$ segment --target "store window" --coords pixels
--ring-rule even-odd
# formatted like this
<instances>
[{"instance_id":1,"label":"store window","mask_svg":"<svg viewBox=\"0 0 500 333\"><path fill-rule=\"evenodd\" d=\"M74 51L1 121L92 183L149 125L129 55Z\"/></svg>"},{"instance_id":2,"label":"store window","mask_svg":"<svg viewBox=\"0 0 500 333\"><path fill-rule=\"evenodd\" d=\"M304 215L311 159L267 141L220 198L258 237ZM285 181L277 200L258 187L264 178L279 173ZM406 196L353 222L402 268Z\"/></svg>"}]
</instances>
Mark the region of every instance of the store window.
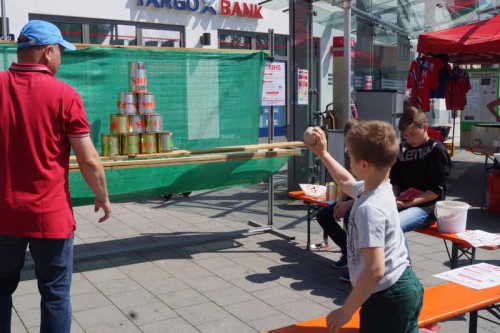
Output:
<instances>
[{"instance_id":1,"label":"store window","mask_svg":"<svg viewBox=\"0 0 500 333\"><path fill-rule=\"evenodd\" d=\"M76 23L74 23L52 22L60 29L64 39L71 43L83 43L83 37L82 24Z\"/></svg>"},{"instance_id":2,"label":"store window","mask_svg":"<svg viewBox=\"0 0 500 333\"><path fill-rule=\"evenodd\" d=\"M252 45L251 38L250 36L239 35L235 34L220 34L220 48L223 49L252 49Z\"/></svg>"},{"instance_id":3,"label":"store window","mask_svg":"<svg viewBox=\"0 0 500 333\"><path fill-rule=\"evenodd\" d=\"M119 45L137 45L136 31L136 27L131 25L113 24L93 23L89 23L89 34L90 44Z\"/></svg>"},{"instance_id":4,"label":"store window","mask_svg":"<svg viewBox=\"0 0 500 333\"><path fill-rule=\"evenodd\" d=\"M29 14L29 20L37 19L48 21L54 23L60 30L65 39L73 43L97 44L102 45L120 45L129 46L136 45L158 47L184 47L184 26L139 22L115 21L75 17L58 16L38 14Z\"/></svg>"},{"instance_id":5,"label":"store window","mask_svg":"<svg viewBox=\"0 0 500 333\"><path fill-rule=\"evenodd\" d=\"M287 55L287 37L275 36L275 43L274 48L275 56L279 56L286 57ZM268 40L268 36L266 35L256 35L256 49L259 50L267 50L269 49Z\"/></svg>"},{"instance_id":6,"label":"store window","mask_svg":"<svg viewBox=\"0 0 500 333\"><path fill-rule=\"evenodd\" d=\"M161 30L153 29L142 29L142 40L145 46L170 47L181 47L181 33L178 31Z\"/></svg>"}]
</instances>

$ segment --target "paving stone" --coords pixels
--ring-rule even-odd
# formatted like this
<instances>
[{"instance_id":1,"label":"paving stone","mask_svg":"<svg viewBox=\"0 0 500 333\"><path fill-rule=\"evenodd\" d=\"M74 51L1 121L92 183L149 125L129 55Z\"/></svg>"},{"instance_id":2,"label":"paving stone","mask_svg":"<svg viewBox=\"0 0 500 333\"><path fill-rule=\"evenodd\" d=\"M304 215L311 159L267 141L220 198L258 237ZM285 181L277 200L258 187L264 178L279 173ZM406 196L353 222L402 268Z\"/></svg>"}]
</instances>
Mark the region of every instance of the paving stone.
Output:
<instances>
[{"instance_id":1,"label":"paving stone","mask_svg":"<svg viewBox=\"0 0 500 333\"><path fill-rule=\"evenodd\" d=\"M266 317L277 313L278 315L279 311L265 303L257 299L247 301L224 306L224 309L245 322L251 321L257 319Z\"/></svg>"},{"instance_id":2,"label":"paving stone","mask_svg":"<svg viewBox=\"0 0 500 333\"><path fill-rule=\"evenodd\" d=\"M259 332L261 332L295 324L298 321L282 313L277 313L279 314L274 314L266 317L260 318L247 322L248 325L253 327Z\"/></svg>"},{"instance_id":3,"label":"paving stone","mask_svg":"<svg viewBox=\"0 0 500 333\"><path fill-rule=\"evenodd\" d=\"M195 328L187 321L182 318L174 318L159 322L157 322L140 326L141 330L145 333L167 333L165 332L172 333L199 333L199 331Z\"/></svg>"},{"instance_id":4,"label":"paving stone","mask_svg":"<svg viewBox=\"0 0 500 333\"><path fill-rule=\"evenodd\" d=\"M73 315L76 320L85 331L95 330L101 329L101 332L108 332L103 329L104 327L118 324L129 325L130 323L129 319L119 310L114 306L110 305L108 306L93 308L76 312Z\"/></svg>"},{"instance_id":5,"label":"paving stone","mask_svg":"<svg viewBox=\"0 0 500 333\"><path fill-rule=\"evenodd\" d=\"M185 283L199 292L204 293L208 291L216 290L232 286L230 283L221 278L217 276L209 276L207 277L203 277L195 279L186 280Z\"/></svg>"},{"instance_id":6,"label":"paving stone","mask_svg":"<svg viewBox=\"0 0 500 333\"><path fill-rule=\"evenodd\" d=\"M178 291L157 295L159 299L161 299L169 308L176 309L194 305L208 302L209 300L204 296L200 293L195 290L191 289L186 289Z\"/></svg>"},{"instance_id":7,"label":"paving stone","mask_svg":"<svg viewBox=\"0 0 500 333\"><path fill-rule=\"evenodd\" d=\"M220 306L224 306L236 303L238 303L255 299L255 297L248 293L234 286L228 287L210 291L204 293L204 295L213 301Z\"/></svg>"},{"instance_id":8,"label":"paving stone","mask_svg":"<svg viewBox=\"0 0 500 333\"><path fill-rule=\"evenodd\" d=\"M304 301L301 300L283 304L280 304L275 307L276 309L289 316L296 319L298 321L302 321L313 318L326 315L331 311L329 308L323 306L308 300Z\"/></svg>"},{"instance_id":9,"label":"paving stone","mask_svg":"<svg viewBox=\"0 0 500 333\"><path fill-rule=\"evenodd\" d=\"M123 292L118 294L108 295L108 297L114 305L120 308L127 307L131 305L138 305L147 304L152 301L156 301L156 297L149 292L148 290L144 289L138 289L140 290L135 290L127 292Z\"/></svg>"},{"instance_id":10,"label":"paving stone","mask_svg":"<svg viewBox=\"0 0 500 333\"><path fill-rule=\"evenodd\" d=\"M140 326L164 321L165 320L179 317L176 312L171 309L162 302L158 300L145 304L137 305L132 305L128 307L123 307L122 311L135 325Z\"/></svg>"},{"instance_id":11,"label":"paving stone","mask_svg":"<svg viewBox=\"0 0 500 333\"><path fill-rule=\"evenodd\" d=\"M241 333L253 333L258 332L254 328L235 318L226 318L228 319L218 320L201 324L196 326L201 332L206 333L232 333L236 332Z\"/></svg>"},{"instance_id":12,"label":"paving stone","mask_svg":"<svg viewBox=\"0 0 500 333\"><path fill-rule=\"evenodd\" d=\"M264 290L258 291L253 292L252 295L257 298L269 305L274 306L279 304L288 303L293 301L304 300L305 298L295 291L290 289L283 286L278 286L270 288Z\"/></svg>"},{"instance_id":13,"label":"paving stone","mask_svg":"<svg viewBox=\"0 0 500 333\"><path fill-rule=\"evenodd\" d=\"M180 280L175 277L168 277L170 278L151 280L153 281L146 281L142 283L142 286L154 295L158 295L175 291L187 289L190 287Z\"/></svg>"},{"instance_id":14,"label":"paving stone","mask_svg":"<svg viewBox=\"0 0 500 333\"><path fill-rule=\"evenodd\" d=\"M181 316L188 322L195 326L203 323L226 319L233 317L229 313L214 303L209 302L182 308L175 310Z\"/></svg>"},{"instance_id":15,"label":"paving stone","mask_svg":"<svg viewBox=\"0 0 500 333\"><path fill-rule=\"evenodd\" d=\"M149 266L148 264L147 268L139 269L127 270L126 273L128 277L140 284L150 281L154 281L171 278L172 277L169 273L164 270L153 265Z\"/></svg>"},{"instance_id":16,"label":"paving stone","mask_svg":"<svg viewBox=\"0 0 500 333\"><path fill-rule=\"evenodd\" d=\"M71 300L72 308L74 313L80 311L112 305L111 301L101 293L97 291L97 292L88 293L71 296Z\"/></svg>"}]
</instances>

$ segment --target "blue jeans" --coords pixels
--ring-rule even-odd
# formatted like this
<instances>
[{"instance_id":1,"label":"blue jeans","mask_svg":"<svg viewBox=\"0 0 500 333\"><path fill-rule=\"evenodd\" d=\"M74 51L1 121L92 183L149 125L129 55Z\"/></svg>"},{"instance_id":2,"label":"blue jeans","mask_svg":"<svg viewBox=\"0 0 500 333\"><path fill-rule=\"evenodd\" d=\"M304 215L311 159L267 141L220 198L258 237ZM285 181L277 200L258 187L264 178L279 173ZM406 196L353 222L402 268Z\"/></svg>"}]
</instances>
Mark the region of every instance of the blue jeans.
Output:
<instances>
[{"instance_id":1,"label":"blue jeans","mask_svg":"<svg viewBox=\"0 0 500 333\"><path fill-rule=\"evenodd\" d=\"M24 264L26 250L28 246L35 264L35 271L38 283L38 287L41 297L41 315L40 332L45 333L53 332L60 333L70 332L71 321L70 287L73 268L73 237L66 239L41 239L0 235L0 333L10 333L12 310L12 296L19 283L21 270Z\"/></svg>"},{"instance_id":2,"label":"blue jeans","mask_svg":"<svg viewBox=\"0 0 500 333\"><path fill-rule=\"evenodd\" d=\"M399 212L400 222L401 228L404 233L416 230L425 227L429 226L433 218L433 214L430 214L423 209L419 207L411 207L406 209Z\"/></svg>"}]
</instances>

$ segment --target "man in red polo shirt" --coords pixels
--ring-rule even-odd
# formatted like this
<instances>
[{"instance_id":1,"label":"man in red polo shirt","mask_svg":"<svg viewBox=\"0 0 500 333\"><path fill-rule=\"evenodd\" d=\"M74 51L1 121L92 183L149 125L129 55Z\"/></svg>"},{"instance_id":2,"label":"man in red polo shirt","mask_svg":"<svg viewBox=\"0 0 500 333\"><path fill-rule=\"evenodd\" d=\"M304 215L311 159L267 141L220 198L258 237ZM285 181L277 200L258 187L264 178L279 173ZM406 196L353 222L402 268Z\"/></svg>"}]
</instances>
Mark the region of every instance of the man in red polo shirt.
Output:
<instances>
[{"instance_id":1,"label":"man in red polo shirt","mask_svg":"<svg viewBox=\"0 0 500 333\"><path fill-rule=\"evenodd\" d=\"M18 63L13 63L7 71L0 73L0 272L0 332L10 332L12 305L12 295L18 285L28 245L34 261L39 291L41 295L41 317L40 332L70 332L71 321L70 289L73 264L73 232L75 228L68 183L69 155L72 147L77 158L82 175L95 195L95 212L103 208L104 214L98 222L107 221L111 212L103 166L89 136L90 130L81 98L73 88L54 77L61 63L61 56L64 49L74 50L75 46L63 40L59 29L51 23L34 20L23 26L18 39Z\"/></svg>"}]
</instances>

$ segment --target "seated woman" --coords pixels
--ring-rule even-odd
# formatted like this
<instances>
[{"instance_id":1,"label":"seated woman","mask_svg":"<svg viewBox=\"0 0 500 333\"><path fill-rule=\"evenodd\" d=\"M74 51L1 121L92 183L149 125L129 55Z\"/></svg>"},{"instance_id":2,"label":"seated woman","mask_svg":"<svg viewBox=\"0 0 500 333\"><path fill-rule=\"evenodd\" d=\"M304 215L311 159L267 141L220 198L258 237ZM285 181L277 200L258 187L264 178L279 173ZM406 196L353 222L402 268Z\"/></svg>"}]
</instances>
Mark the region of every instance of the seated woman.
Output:
<instances>
[{"instance_id":1,"label":"seated woman","mask_svg":"<svg viewBox=\"0 0 500 333\"><path fill-rule=\"evenodd\" d=\"M348 219L354 200L343 193L342 194L341 199L328 207L321 209L316 216L317 221L323 229L325 237L325 245L328 246L327 240L329 236L333 241L341 249L341 256L339 260L332 263L333 268L347 268L347 257L346 234ZM359 118L354 118L347 121L344 127L344 136L348 133L350 129L361 121ZM345 167L349 170L350 161L346 150L344 153L345 161ZM348 282L349 278L348 272L340 277L341 280ZM344 222L344 228L341 227L338 222L342 218Z\"/></svg>"}]
</instances>

